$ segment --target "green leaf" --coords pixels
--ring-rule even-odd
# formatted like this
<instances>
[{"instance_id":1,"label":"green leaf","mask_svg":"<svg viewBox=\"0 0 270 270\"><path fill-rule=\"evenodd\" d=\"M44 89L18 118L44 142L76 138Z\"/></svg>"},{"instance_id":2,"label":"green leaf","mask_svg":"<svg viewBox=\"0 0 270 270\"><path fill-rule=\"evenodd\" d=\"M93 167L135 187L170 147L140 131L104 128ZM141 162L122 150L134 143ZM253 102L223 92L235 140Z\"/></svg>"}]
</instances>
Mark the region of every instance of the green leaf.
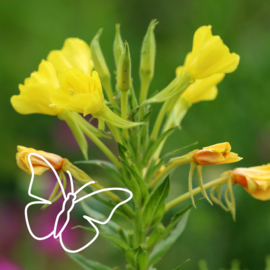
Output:
<instances>
[{"instance_id":1,"label":"green leaf","mask_svg":"<svg viewBox=\"0 0 270 270\"><path fill-rule=\"evenodd\" d=\"M182 269L182 268L186 263L190 261L190 259L187 259L186 261L176 268L173 270L178 270Z\"/></svg>"},{"instance_id":2,"label":"green leaf","mask_svg":"<svg viewBox=\"0 0 270 270\"><path fill-rule=\"evenodd\" d=\"M159 240L164 231L165 227L161 224L153 230L150 235L147 241L147 244L148 250L151 250L152 248Z\"/></svg>"},{"instance_id":3,"label":"green leaf","mask_svg":"<svg viewBox=\"0 0 270 270\"><path fill-rule=\"evenodd\" d=\"M115 234L111 234L107 233L99 232L99 235L105 238L112 244L116 247L120 249L121 250L125 251L129 248L128 244ZM93 233L96 233L94 229L90 227L81 226L77 226L72 228L80 228L89 231Z\"/></svg>"},{"instance_id":4,"label":"green leaf","mask_svg":"<svg viewBox=\"0 0 270 270\"><path fill-rule=\"evenodd\" d=\"M127 169L137 182L140 188L142 204L148 200L149 194L147 187L145 183L139 175L137 171L133 168L126 162L123 159L122 162L125 168Z\"/></svg>"},{"instance_id":5,"label":"green leaf","mask_svg":"<svg viewBox=\"0 0 270 270\"><path fill-rule=\"evenodd\" d=\"M144 219L143 220L143 224L145 228L149 229L157 225L161 220L163 216L165 207L165 201L168 195L170 186L170 179L168 175L165 180L163 182L158 188L153 191L145 207L143 214Z\"/></svg>"},{"instance_id":6,"label":"green leaf","mask_svg":"<svg viewBox=\"0 0 270 270\"><path fill-rule=\"evenodd\" d=\"M82 208L87 215L96 219L100 221L104 221L108 218L102 214L89 207L84 201L81 201L80 203L82 207ZM117 228L121 226L111 220L105 224L112 230L116 232L117 232Z\"/></svg>"},{"instance_id":7,"label":"green leaf","mask_svg":"<svg viewBox=\"0 0 270 270\"><path fill-rule=\"evenodd\" d=\"M132 249L130 248L126 250L126 258L127 262L134 266L134 268L140 270L144 270L147 268L148 262L148 256L145 250L140 246L138 248Z\"/></svg>"},{"instance_id":8,"label":"green leaf","mask_svg":"<svg viewBox=\"0 0 270 270\"><path fill-rule=\"evenodd\" d=\"M149 182L151 179L159 170L164 163L162 159L156 164L156 162L152 160L147 170L147 172L144 178L146 183L150 183Z\"/></svg>"},{"instance_id":9,"label":"green leaf","mask_svg":"<svg viewBox=\"0 0 270 270\"><path fill-rule=\"evenodd\" d=\"M121 144L119 142L118 145L118 151L120 159L126 161L124 162L128 163L128 161L126 157L125 153L128 152L127 148Z\"/></svg>"},{"instance_id":10,"label":"green leaf","mask_svg":"<svg viewBox=\"0 0 270 270\"><path fill-rule=\"evenodd\" d=\"M148 161L153 154L165 138L171 135L176 128L179 128L177 127L173 127L165 132L160 136L158 138L154 143L150 143L148 146L144 155L143 162L143 164L147 164L148 162Z\"/></svg>"},{"instance_id":11,"label":"green leaf","mask_svg":"<svg viewBox=\"0 0 270 270\"><path fill-rule=\"evenodd\" d=\"M99 166L103 168L116 180L123 185L124 185L124 180L122 176L118 170L115 165L107 161L101 160L89 160L85 161L77 161L73 163L78 164L91 164Z\"/></svg>"},{"instance_id":12,"label":"green leaf","mask_svg":"<svg viewBox=\"0 0 270 270\"><path fill-rule=\"evenodd\" d=\"M183 215L181 220L180 220L175 228L168 237L159 243L154 247L153 251L150 256L150 263L148 264L152 265L156 264L164 255L170 248L175 242L177 240L184 230L188 219L188 217L190 210Z\"/></svg>"},{"instance_id":13,"label":"green leaf","mask_svg":"<svg viewBox=\"0 0 270 270\"><path fill-rule=\"evenodd\" d=\"M102 264L98 262L87 259L83 256L79 254L70 253L66 253L71 259L79 264L83 269L88 270L111 270L113 269L109 267Z\"/></svg>"},{"instance_id":14,"label":"green leaf","mask_svg":"<svg viewBox=\"0 0 270 270\"><path fill-rule=\"evenodd\" d=\"M108 207L108 208L112 209L116 206L115 202L109 199L107 199L98 194L97 194L93 197L92 198L102 203ZM83 190L85 192L89 194L93 192L92 188L90 186L86 186ZM120 214L124 216L126 216L126 215L121 208L117 208L115 213ZM84 184L81 183L75 179L75 180L79 187L80 187Z\"/></svg>"}]
</instances>

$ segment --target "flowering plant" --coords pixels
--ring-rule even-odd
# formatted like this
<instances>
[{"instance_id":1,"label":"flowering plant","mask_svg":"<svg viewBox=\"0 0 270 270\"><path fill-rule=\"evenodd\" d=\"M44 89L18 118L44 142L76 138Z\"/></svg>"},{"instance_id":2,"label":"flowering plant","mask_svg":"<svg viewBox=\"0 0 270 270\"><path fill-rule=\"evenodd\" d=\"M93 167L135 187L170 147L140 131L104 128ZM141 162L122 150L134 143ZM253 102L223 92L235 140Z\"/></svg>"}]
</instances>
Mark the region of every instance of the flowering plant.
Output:
<instances>
[{"instance_id":1,"label":"flowering plant","mask_svg":"<svg viewBox=\"0 0 270 270\"><path fill-rule=\"evenodd\" d=\"M238 183L255 198L267 201L270 197L270 165L248 168L237 168L232 171L226 171L218 178L203 184L202 166L239 162L242 158L232 152L229 142L220 143L190 151L184 155L178 156L181 151L186 151L187 146L161 156L161 151L167 138L179 127L183 118L192 105L201 101L214 100L218 93L217 84L221 82L226 74L235 71L239 63L239 55L230 52L219 36L212 36L211 26L202 26L195 33L191 52L187 54L184 64L176 68L176 76L167 86L152 97L148 97L148 92L154 73L156 48L154 30L157 23L154 19L149 26L142 44L140 68L139 72L141 85L138 98L132 82L131 61L129 45L123 42L120 33L120 26L116 24L116 32L113 47L116 70L116 86L114 91L111 82L111 73L108 68L100 47L99 40L102 30L98 31L90 45L77 38L70 38L66 40L62 49L50 52L46 60L42 60L37 71L32 73L19 88L20 94L11 98L11 102L15 110L22 114L39 113L57 116L66 122L73 133L85 158L84 164L94 164L108 170L121 187L129 189L133 194L133 200L121 206L115 212L125 217L128 222L121 226L114 221L101 236L123 251L127 262L126 269L143 270L150 269L154 270L157 263L180 236L185 226L192 207L196 207L194 196L200 193L212 204L216 203L235 217L235 201L232 187ZM19 146L16 158L19 167L30 174L29 153L37 153L48 160L59 175L64 187L66 187L65 171L69 171L79 186L90 181L91 177L68 160L57 155ZM190 171L186 181L190 191L168 202L167 198L170 190L170 175L174 168L189 163ZM69 254L70 258L77 262L86 269L102 270L117 269L89 260L78 254ZM88 160L88 145L85 135L91 139L110 161L100 160ZM192 204L171 217L170 224L163 225L163 218L166 212L190 198ZM111 209L123 199L111 191L98 200ZM39 175L50 169L43 160L31 155L31 162L35 174ZM101 139L113 138L118 146L118 156L113 153ZM152 103L163 103L156 119L151 118L151 107ZM54 202L62 196L57 184L48 200ZM79 114L85 116L89 114L98 119L98 129ZM197 168L199 187L193 188L193 173ZM83 210L91 216L95 213L88 204ZM91 186L97 190L102 190L103 186L96 182ZM155 123L151 131L149 124L150 120ZM180 269L186 264L180 261L180 266L175 269ZM210 197L205 191L211 188ZM80 228L91 231L89 227Z\"/></svg>"}]
</instances>

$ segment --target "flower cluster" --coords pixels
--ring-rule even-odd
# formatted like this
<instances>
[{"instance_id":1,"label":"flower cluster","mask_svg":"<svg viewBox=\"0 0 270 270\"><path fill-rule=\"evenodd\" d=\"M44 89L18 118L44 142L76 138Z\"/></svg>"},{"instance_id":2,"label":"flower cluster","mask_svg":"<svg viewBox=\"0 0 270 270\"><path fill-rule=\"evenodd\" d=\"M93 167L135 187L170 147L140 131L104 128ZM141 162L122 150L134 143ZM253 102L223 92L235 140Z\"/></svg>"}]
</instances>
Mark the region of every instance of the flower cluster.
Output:
<instances>
[{"instance_id":1,"label":"flower cluster","mask_svg":"<svg viewBox=\"0 0 270 270\"><path fill-rule=\"evenodd\" d=\"M235 217L235 205L233 186L238 183L255 198L262 200L270 200L270 165L248 168L238 168L225 172L218 178L204 184L201 167L234 163L243 159L231 151L231 145L227 142L215 144L201 149L195 149L181 156L175 156L188 147L181 148L161 156L162 150L166 140L176 129L192 105L202 101L214 100L218 93L217 86L224 78L226 74L235 71L239 63L239 56L235 53L231 53L220 37L212 35L211 26L202 26L194 34L193 45L183 64L176 67L176 74L165 88L152 97L148 98L148 91L154 76L156 47L154 31L157 23L154 19L150 24L143 40L139 73L141 85L139 94L133 86L131 55L128 43L122 41L119 24L117 25L113 48L116 70L116 87L113 91L111 73L108 68L99 43L102 30L99 30L90 45L77 38L70 38L65 41L62 49L50 52L46 60L42 60L38 68L24 83L19 85L20 94L12 97L11 102L15 110L22 114L38 113L57 116L68 124L86 160L81 163L99 166L107 170L120 185L133 191L133 202L119 207L116 211L133 223L133 229L123 227L113 221L102 236L124 251L128 264L126 269L154 269L154 266L167 250L169 243L173 244L179 235L178 228L179 221L186 222L190 208L181 211L172 217L170 224L165 227L162 223L164 214L190 197L195 208L194 195L201 193L210 203L215 202ZM90 176L66 159L54 154L19 146L16 158L18 166L27 173L31 173L28 157L30 153L37 153L48 160L59 175L64 187L66 186L65 172L69 171L79 186L92 180ZM183 164L190 164L189 177L180 180L188 186L189 191L166 203L170 188L170 172ZM88 160L88 145L85 135L105 154L110 161L102 160ZM43 160L35 156L30 156L34 172L38 176L51 169ZM98 197L99 201L111 209L122 199L112 192L105 192L108 198ZM101 139L113 138L119 147L117 156ZM163 103L156 120L150 117L151 103ZM57 185L49 199L52 203L62 196ZM97 128L87 121L80 114L84 116L91 114L99 123ZM197 169L199 186L193 189L193 172ZM87 205L82 209L94 215L98 214ZM92 186L99 190L104 188L96 182ZM152 131L149 124L153 119L154 123ZM206 189L212 189L209 197ZM173 156L167 163L167 156ZM103 270L109 268L100 264ZM225 193L221 188L225 185ZM169 233L171 238L167 242Z\"/></svg>"}]
</instances>

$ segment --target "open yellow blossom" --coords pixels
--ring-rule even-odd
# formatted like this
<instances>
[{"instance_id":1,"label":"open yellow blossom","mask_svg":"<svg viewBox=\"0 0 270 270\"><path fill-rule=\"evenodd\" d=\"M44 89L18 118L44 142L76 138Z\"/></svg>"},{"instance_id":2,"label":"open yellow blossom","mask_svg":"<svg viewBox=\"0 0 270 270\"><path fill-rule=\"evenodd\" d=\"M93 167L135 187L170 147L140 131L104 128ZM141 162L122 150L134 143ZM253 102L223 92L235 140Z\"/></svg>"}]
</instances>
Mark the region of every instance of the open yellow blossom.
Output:
<instances>
[{"instance_id":1,"label":"open yellow blossom","mask_svg":"<svg viewBox=\"0 0 270 270\"><path fill-rule=\"evenodd\" d=\"M38 71L32 73L30 78L25 79L24 85L20 84L19 86L20 94L12 96L11 103L14 108L18 113L23 114L42 113L40 114L57 115L63 111L61 109L49 107L50 102L50 94L57 89L60 85L58 80L57 73L53 65L49 61L42 60L38 68Z\"/></svg>"},{"instance_id":2,"label":"open yellow blossom","mask_svg":"<svg viewBox=\"0 0 270 270\"><path fill-rule=\"evenodd\" d=\"M20 168L29 174L31 174L31 170L30 165L28 161L28 157L30 153L35 153L40 155L46 159L52 165L55 170L61 170L65 160L61 157L55 154L49 153L42 151L38 151L32 148L28 148L23 146L17 146L17 149L16 160L19 167ZM31 162L33 166L34 172L36 175L40 175L44 172L48 170L50 170L50 168L46 162L45 162L41 159L35 156L31 156Z\"/></svg>"},{"instance_id":3,"label":"open yellow blossom","mask_svg":"<svg viewBox=\"0 0 270 270\"><path fill-rule=\"evenodd\" d=\"M19 86L20 94L12 96L11 101L12 105L17 112L23 114L27 114L38 113L52 115L57 115L61 113L62 109L50 106L51 102L50 97L51 93L60 87L60 83L58 77L58 73L68 69L75 68L80 69L84 74L89 75L91 74L93 66L91 58L90 47L83 41L77 38L67 38L61 51L53 51L49 54L48 59L50 61L42 60L37 71L33 72L29 78L25 79L24 85L20 84Z\"/></svg>"},{"instance_id":4,"label":"open yellow blossom","mask_svg":"<svg viewBox=\"0 0 270 270\"><path fill-rule=\"evenodd\" d=\"M244 187L247 192L251 194L254 198L262 200L269 200L270 198L270 164L265 165L261 166L246 168L237 168L232 171L232 176L234 180L235 183L239 184Z\"/></svg>"},{"instance_id":5,"label":"open yellow blossom","mask_svg":"<svg viewBox=\"0 0 270 270\"><path fill-rule=\"evenodd\" d=\"M229 48L225 45L219 36L213 36L211 30L211 26L202 26L195 32L193 42L193 47L191 53L188 54L185 61L185 71L195 79L202 79L217 73L230 73L234 71L237 67L239 63L239 55L229 52Z\"/></svg>"},{"instance_id":6,"label":"open yellow blossom","mask_svg":"<svg viewBox=\"0 0 270 270\"><path fill-rule=\"evenodd\" d=\"M181 98L185 98L189 100L191 104L193 104L202 101L213 100L217 97L218 90L216 85L222 81L225 75L224 73L218 73L201 80L197 80L186 89L181 96ZM180 75L184 67L181 66L176 69L176 76Z\"/></svg>"},{"instance_id":7,"label":"open yellow blossom","mask_svg":"<svg viewBox=\"0 0 270 270\"><path fill-rule=\"evenodd\" d=\"M81 113L85 115L98 113L103 107L104 99L101 83L97 72L93 70L92 77L84 74L80 69L71 68L59 74L60 86L57 90L51 93L51 100L54 105L58 108L65 109Z\"/></svg>"},{"instance_id":8,"label":"open yellow blossom","mask_svg":"<svg viewBox=\"0 0 270 270\"><path fill-rule=\"evenodd\" d=\"M193 158L196 163L200 165L210 165L221 164L232 163L240 161L242 158L238 157L238 154L231 152L231 145L227 142L223 143L221 143L213 145L208 147L204 147L202 150L198 150L194 155Z\"/></svg>"}]
</instances>

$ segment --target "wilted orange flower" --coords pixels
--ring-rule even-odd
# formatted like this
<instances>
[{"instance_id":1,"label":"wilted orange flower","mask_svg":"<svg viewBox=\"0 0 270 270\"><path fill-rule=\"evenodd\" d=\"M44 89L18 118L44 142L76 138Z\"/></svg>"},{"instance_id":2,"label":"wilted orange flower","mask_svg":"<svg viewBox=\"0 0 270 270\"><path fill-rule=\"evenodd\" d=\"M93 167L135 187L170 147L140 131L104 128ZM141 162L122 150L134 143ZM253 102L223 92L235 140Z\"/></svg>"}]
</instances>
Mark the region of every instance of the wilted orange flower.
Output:
<instances>
[{"instance_id":1,"label":"wilted orange flower","mask_svg":"<svg viewBox=\"0 0 270 270\"><path fill-rule=\"evenodd\" d=\"M251 194L254 198L262 200L269 200L270 198L270 164L266 164L268 165L256 166L258 167L242 168L237 168L231 172L235 183L239 184L245 188L247 192Z\"/></svg>"},{"instance_id":2,"label":"wilted orange flower","mask_svg":"<svg viewBox=\"0 0 270 270\"><path fill-rule=\"evenodd\" d=\"M238 154L231 152L231 147L229 143L227 142L223 142L225 143L221 143L206 147L205 146L202 150L198 150L194 155L193 158L196 163L200 165L212 165L219 164L232 163L240 161L242 158L238 157Z\"/></svg>"},{"instance_id":3,"label":"wilted orange flower","mask_svg":"<svg viewBox=\"0 0 270 270\"><path fill-rule=\"evenodd\" d=\"M53 167L56 171L62 169L65 159L55 154L49 153L42 151L38 151L32 148L28 148L23 146L17 146L18 151L16 155L16 160L19 167L20 168L29 174L31 174L31 170L30 165L28 161L28 157L30 153L36 153L40 155L46 159ZM31 156L31 162L33 166L34 172L36 175L40 175L47 170L50 170L50 168L46 162L45 162L41 159L35 156Z\"/></svg>"}]
</instances>

